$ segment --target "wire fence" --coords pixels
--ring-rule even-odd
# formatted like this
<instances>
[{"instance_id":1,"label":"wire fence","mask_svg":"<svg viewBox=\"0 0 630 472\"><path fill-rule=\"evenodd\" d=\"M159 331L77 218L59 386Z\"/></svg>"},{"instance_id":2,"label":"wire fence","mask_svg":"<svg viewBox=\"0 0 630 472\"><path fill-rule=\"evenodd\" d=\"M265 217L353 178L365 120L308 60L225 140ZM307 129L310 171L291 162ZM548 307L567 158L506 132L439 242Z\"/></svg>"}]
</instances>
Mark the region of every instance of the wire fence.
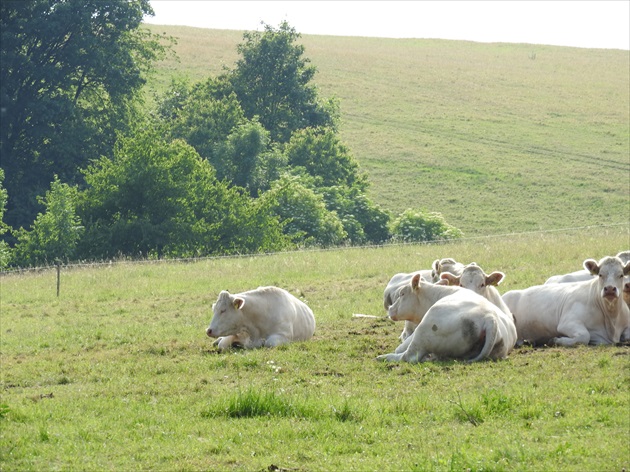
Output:
<instances>
[{"instance_id":1,"label":"wire fence","mask_svg":"<svg viewBox=\"0 0 630 472\"><path fill-rule=\"evenodd\" d=\"M542 230L537 230L465 237L463 238L416 242L391 242L383 244L348 246L337 246L326 248L308 248L285 251L265 253L252 253L181 258L143 259L120 258L103 261L64 263L60 262L53 264L35 267L0 269L0 277L7 275L55 270L59 273L60 269L87 268L93 268L127 264L131 265L154 264L191 263L213 260L263 257L310 252L325 252L347 250L373 249L402 246L421 246L450 244L501 238L506 238L537 234L546 234L597 229L627 227L630 232L630 221L626 223L617 223Z\"/></svg>"}]
</instances>

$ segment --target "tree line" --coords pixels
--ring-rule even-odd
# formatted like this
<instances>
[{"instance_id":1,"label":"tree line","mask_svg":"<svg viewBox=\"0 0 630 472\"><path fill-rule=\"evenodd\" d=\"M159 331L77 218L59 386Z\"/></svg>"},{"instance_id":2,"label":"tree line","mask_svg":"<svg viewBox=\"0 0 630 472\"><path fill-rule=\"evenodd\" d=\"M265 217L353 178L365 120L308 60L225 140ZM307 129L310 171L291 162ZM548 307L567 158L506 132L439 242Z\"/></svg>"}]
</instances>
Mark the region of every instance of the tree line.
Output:
<instances>
[{"instance_id":1,"label":"tree line","mask_svg":"<svg viewBox=\"0 0 630 472\"><path fill-rule=\"evenodd\" d=\"M35 0L27 2L1 2L2 52L1 99L0 240L0 267L43 265L54 261L99 260L121 257L132 258L190 257L278 251L313 246L380 244L393 240L423 241L461 237L461 231L447 223L439 213L412 208L396 216L376 205L367 195L369 180L339 135L339 101L320 98L312 81L317 71L298 42L300 34L286 22L243 35L235 67L196 83L176 79L148 111L142 99L147 72L170 50L169 40L141 28L142 16L154 14L147 0Z\"/></svg>"}]
</instances>

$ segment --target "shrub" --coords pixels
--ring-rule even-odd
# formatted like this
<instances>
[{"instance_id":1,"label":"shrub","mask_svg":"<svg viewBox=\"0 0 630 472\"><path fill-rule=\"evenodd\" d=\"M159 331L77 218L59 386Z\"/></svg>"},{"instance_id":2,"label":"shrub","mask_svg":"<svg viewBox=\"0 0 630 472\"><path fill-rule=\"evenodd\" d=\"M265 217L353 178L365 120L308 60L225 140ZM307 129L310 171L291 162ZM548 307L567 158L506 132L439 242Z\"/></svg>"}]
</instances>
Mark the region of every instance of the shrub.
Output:
<instances>
[{"instance_id":1,"label":"shrub","mask_svg":"<svg viewBox=\"0 0 630 472\"><path fill-rule=\"evenodd\" d=\"M323 197L316 193L303 182L301 177L286 174L272 184L272 188L261 197L262 201L269 205L271 212L279 217L284 229L284 233L290 237L295 243L306 246L316 245L325 246L333 246L341 243L348 237L341 221L336 213L327 210Z\"/></svg>"},{"instance_id":2,"label":"shrub","mask_svg":"<svg viewBox=\"0 0 630 472\"><path fill-rule=\"evenodd\" d=\"M58 259L67 261L73 257L76 248L84 229L75 211L78 192L76 188L60 182L56 174L49 190L43 198L39 198L40 203L44 204L46 208L45 213L39 213L30 232L22 228L16 232L18 242L15 249L14 264L24 266L51 263Z\"/></svg>"},{"instance_id":3,"label":"shrub","mask_svg":"<svg viewBox=\"0 0 630 472\"><path fill-rule=\"evenodd\" d=\"M459 229L447 223L439 212L428 212L421 210L406 209L392 224L392 234L394 239L401 240L407 242L446 240L462 238L463 234Z\"/></svg>"}]
</instances>

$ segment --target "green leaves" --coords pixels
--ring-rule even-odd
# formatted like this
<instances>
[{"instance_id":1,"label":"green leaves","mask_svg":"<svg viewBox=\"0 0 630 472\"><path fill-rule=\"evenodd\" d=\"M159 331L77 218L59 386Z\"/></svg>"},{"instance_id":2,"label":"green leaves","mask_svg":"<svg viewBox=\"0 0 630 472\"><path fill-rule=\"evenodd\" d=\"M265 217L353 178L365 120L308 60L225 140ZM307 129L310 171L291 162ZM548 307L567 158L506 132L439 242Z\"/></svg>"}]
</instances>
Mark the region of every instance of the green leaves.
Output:
<instances>
[{"instance_id":1,"label":"green leaves","mask_svg":"<svg viewBox=\"0 0 630 472\"><path fill-rule=\"evenodd\" d=\"M112 257L119 254L159 258L165 255L183 257L240 252L279 249L283 242L278 221L267 214L255 215L255 203L224 182L217 180L214 168L183 140L165 141L159 133L159 129L149 129L136 131L133 137L120 138L113 159L102 158L87 170L85 178L89 186L82 198L82 211L85 221L90 221L90 229L83 244L87 257Z\"/></svg>"},{"instance_id":2,"label":"green leaves","mask_svg":"<svg viewBox=\"0 0 630 472\"><path fill-rule=\"evenodd\" d=\"M328 211L322 196L314 192L302 178L286 174L272 184L272 189L264 194L261 199L269 205L272 211L283 223L284 233L290 236L297 244L306 246L315 245L329 246L339 244L347 237L342 223L336 213Z\"/></svg>"},{"instance_id":3,"label":"green leaves","mask_svg":"<svg viewBox=\"0 0 630 472\"><path fill-rule=\"evenodd\" d=\"M429 212L420 210L406 209L392 224L392 232L394 237L406 242L417 241L426 241L445 240L461 238L463 234L460 230L447 223L442 215L437 212Z\"/></svg>"},{"instance_id":4,"label":"green leaves","mask_svg":"<svg viewBox=\"0 0 630 472\"><path fill-rule=\"evenodd\" d=\"M157 36L138 29L144 15L153 13L147 0L129 2L122 0L101 1L93 0L35 0L27 2L2 2L0 20L2 34L0 96L3 117L0 127L0 141L8 193L7 222L14 227L25 226L31 223L38 209L35 195L42 195L55 173L66 182L79 183L79 169L95 156L111 154L116 132L127 128L133 116L134 102L144 82L143 74L149 70L152 63L165 52Z\"/></svg>"},{"instance_id":5,"label":"green leaves","mask_svg":"<svg viewBox=\"0 0 630 472\"><path fill-rule=\"evenodd\" d=\"M46 212L38 214L31 231L21 229L16 232L18 243L15 249L14 262L18 265L40 265L53 262L57 259L67 261L73 257L79 240L84 230L80 219L75 211L77 196L77 189L59 181L57 175L45 197L40 199L46 208Z\"/></svg>"},{"instance_id":6,"label":"green leaves","mask_svg":"<svg viewBox=\"0 0 630 472\"><path fill-rule=\"evenodd\" d=\"M316 88L309 84L316 72L316 68L309 64L309 60L303 56L305 46L294 44L300 36L286 21L281 23L277 30L266 24L264 32L248 32L244 34L244 43L240 44L237 49L242 58L237 61L237 67L230 73L229 78L248 118L258 115L261 123L270 132L272 140L278 142L287 142L295 130L310 127L332 125L335 119L331 108L318 103Z\"/></svg>"}]
</instances>

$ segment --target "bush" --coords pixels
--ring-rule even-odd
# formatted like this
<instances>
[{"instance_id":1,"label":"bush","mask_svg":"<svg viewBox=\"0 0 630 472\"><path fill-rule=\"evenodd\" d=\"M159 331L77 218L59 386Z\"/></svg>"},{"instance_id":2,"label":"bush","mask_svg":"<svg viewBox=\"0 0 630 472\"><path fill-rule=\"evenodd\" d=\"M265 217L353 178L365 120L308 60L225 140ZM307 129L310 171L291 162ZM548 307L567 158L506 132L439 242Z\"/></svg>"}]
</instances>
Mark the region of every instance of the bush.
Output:
<instances>
[{"instance_id":1,"label":"bush","mask_svg":"<svg viewBox=\"0 0 630 472\"><path fill-rule=\"evenodd\" d=\"M3 188L4 172L0 167L0 238L6 233L9 232L10 228L4 221L4 215L6 207L7 199L8 198L6 189ZM7 267L9 263L11 255L11 251L8 244L4 240L0 240L0 269L3 269Z\"/></svg>"},{"instance_id":2,"label":"bush","mask_svg":"<svg viewBox=\"0 0 630 472\"><path fill-rule=\"evenodd\" d=\"M460 230L446 222L441 214L437 212L428 212L420 210L406 209L392 224L392 235L394 239L409 242L414 242L444 240L456 239L460 238L464 235Z\"/></svg>"},{"instance_id":3,"label":"bush","mask_svg":"<svg viewBox=\"0 0 630 472\"><path fill-rule=\"evenodd\" d=\"M283 225L284 231L296 244L307 246L317 245L324 246L331 246L340 244L348 237L342 223L337 214L327 210L322 196L316 193L303 182L301 177L286 174L272 184L272 188L261 197L262 201L266 202L273 214L277 215Z\"/></svg>"},{"instance_id":4,"label":"bush","mask_svg":"<svg viewBox=\"0 0 630 472\"><path fill-rule=\"evenodd\" d=\"M335 186L321 189L328 209L337 213L341 219L345 230L351 243L356 245L368 243L377 244L383 243L390 239L389 225L390 219L389 214L370 201L363 191L356 186L350 188L342 186Z\"/></svg>"},{"instance_id":5,"label":"bush","mask_svg":"<svg viewBox=\"0 0 630 472\"><path fill-rule=\"evenodd\" d=\"M53 262L57 259L68 261L74 256L75 251L84 229L81 225L81 221L75 211L78 193L76 188L60 182L56 175L44 198L39 198L40 203L44 204L46 208L45 214L39 213L30 232L22 228L16 232L18 242L15 249L14 258L14 265L25 266L40 265Z\"/></svg>"},{"instance_id":6,"label":"bush","mask_svg":"<svg viewBox=\"0 0 630 472\"><path fill-rule=\"evenodd\" d=\"M116 147L113 160L103 158L87 169L85 178L89 187L82 195L81 211L88 228L81 248L84 258L108 258L121 256L142 257L187 257L277 250L286 247L279 222L269 211L264 212L247 196L217 179L215 171L208 161L200 157L193 147L181 140L165 141L157 130L145 129L130 137L120 138Z\"/></svg>"}]
</instances>

